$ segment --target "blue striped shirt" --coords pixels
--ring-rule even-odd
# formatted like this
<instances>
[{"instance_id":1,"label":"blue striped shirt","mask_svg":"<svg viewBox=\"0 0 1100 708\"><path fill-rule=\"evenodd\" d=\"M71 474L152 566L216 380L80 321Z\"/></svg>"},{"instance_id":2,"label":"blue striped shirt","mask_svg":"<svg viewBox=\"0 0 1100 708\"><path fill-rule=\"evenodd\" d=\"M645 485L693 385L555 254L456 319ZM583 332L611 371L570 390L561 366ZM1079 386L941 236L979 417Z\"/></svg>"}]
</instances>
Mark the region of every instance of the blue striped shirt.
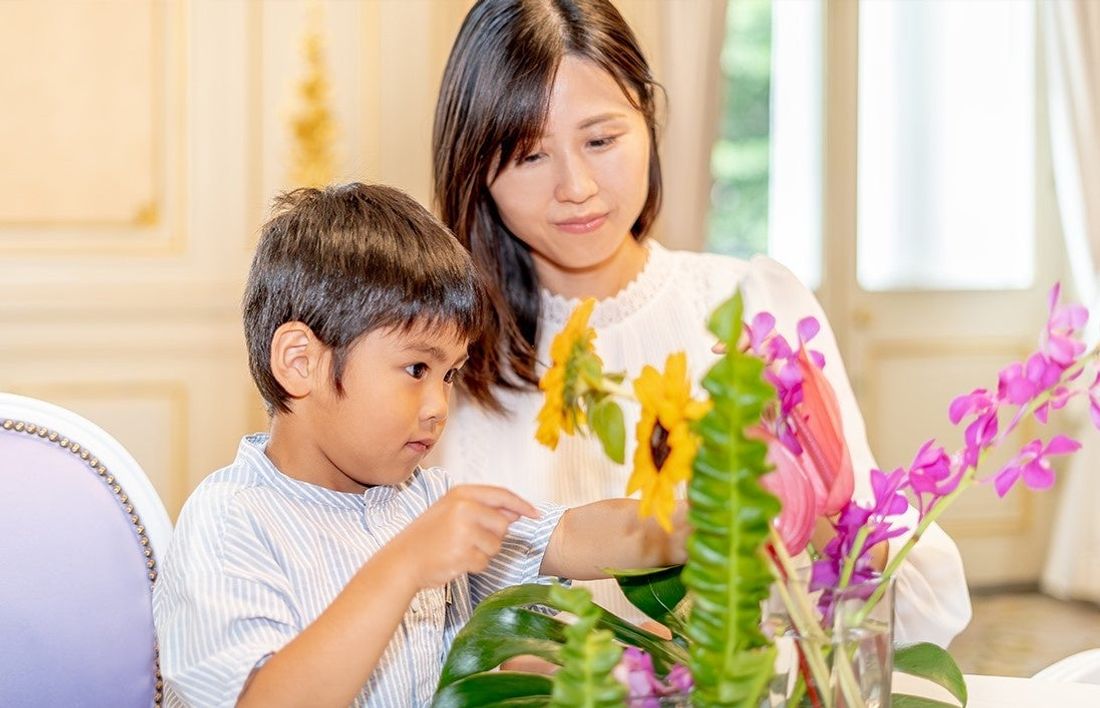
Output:
<instances>
[{"instance_id":1,"label":"blue striped shirt","mask_svg":"<svg viewBox=\"0 0 1100 708\"><path fill-rule=\"evenodd\" d=\"M338 492L287 477L264 455L267 435L253 435L242 440L234 463L205 478L185 504L163 562L153 598L166 705L234 706L248 675L316 619L373 554L411 523L452 486L442 469L419 469L401 485L373 487L360 494ZM543 503L538 520L522 519L512 524L500 552L482 574L464 576L443 587L422 590L414 597L396 632L353 705L357 706L416 706L429 704L448 648L478 602L496 590L526 582L549 582L538 573L547 544L564 508Z\"/></svg>"}]
</instances>

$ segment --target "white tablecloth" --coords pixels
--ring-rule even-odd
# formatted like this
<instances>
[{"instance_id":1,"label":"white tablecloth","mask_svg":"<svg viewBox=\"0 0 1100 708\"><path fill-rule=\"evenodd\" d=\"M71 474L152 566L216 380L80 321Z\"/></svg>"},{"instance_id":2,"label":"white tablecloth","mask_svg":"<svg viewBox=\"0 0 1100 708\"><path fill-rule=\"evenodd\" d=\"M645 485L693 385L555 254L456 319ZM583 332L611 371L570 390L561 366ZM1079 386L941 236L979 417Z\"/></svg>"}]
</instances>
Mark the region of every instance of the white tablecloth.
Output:
<instances>
[{"instance_id":1,"label":"white tablecloth","mask_svg":"<svg viewBox=\"0 0 1100 708\"><path fill-rule=\"evenodd\" d=\"M969 696L968 708L1059 708L1063 707L1100 708L1100 685L1077 683L1056 683L1027 678L975 675L965 675ZM912 694L943 701L953 705L959 704L947 691L929 682L906 675L895 673L893 679L893 692Z\"/></svg>"}]
</instances>

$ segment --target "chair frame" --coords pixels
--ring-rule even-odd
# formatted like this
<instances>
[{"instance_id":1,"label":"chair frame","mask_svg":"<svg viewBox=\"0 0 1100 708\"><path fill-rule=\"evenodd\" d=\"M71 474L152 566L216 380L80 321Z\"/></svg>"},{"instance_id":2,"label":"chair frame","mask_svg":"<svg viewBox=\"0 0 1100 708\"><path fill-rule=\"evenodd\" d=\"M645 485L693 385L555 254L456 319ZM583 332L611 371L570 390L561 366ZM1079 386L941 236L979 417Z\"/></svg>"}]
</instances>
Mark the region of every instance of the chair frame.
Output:
<instances>
[{"instance_id":1,"label":"chair frame","mask_svg":"<svg viewBox=\"0 0 1100 708\"><path fill-rule=\"evenodd\" d=\"M0 427L5 431L37 437L54 443L82 459L113 493L121 509L127 514L143 550L151 592L157 578L156 556L165 552L171 537L172 525L160 497L139 464L114 437L93 423L71 411L40 400L8 393L0 393ZM162 684L158 657L154 705L160 707L162 699Z\"/></svg>"}]
</instances>

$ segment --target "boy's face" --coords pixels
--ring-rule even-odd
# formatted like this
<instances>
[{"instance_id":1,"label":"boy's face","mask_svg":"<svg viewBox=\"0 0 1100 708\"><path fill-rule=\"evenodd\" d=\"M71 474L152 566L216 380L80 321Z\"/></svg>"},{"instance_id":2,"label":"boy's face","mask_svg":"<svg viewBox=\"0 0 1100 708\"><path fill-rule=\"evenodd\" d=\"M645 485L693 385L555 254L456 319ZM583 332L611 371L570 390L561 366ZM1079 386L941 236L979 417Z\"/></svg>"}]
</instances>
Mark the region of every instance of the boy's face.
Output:
<instances>
[{"instance_id":1,"label":"boy's face","mask_svg":"<svg viewBox=\"0 0 1100 708\"><path fill-rule=\"evenodd\" d=\"M467 340L452 329L429 329L417 327L408 332L377 330L364 335L349 352L342 376L343 396L331 384L318 394L310 415L311 436L317 443L322 456L331 466L323 484L344 491L359 492L365 486L397 484L405 480L437 441L446 423L450 393L459 370L467 359Z\"/></svg>"}]
</instances>

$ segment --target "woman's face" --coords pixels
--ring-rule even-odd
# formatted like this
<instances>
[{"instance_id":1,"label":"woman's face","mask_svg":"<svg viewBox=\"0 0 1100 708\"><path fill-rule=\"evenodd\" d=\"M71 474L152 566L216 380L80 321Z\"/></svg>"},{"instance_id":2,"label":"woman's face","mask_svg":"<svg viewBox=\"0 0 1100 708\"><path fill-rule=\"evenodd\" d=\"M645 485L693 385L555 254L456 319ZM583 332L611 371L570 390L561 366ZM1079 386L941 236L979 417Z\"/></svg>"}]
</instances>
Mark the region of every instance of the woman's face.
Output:
<instances>
[{"instance_id":1,"label":"woman's face","mask_svg":"<svg viewBox=\"0 0 1100 708\"><path fill-rule=\"evenodd\" d=\"M553 291L568 295L610 295L631 280L644 263L644 251L629 233L646 202L651 144L643 114L633 107L611 75L587 60L568 56L562 60L552 90L545 133L528 154L517 156L488 187L506 228L530 247L541 283ZM609 292L577 291L577 279L591 283L593 279L616 283Z\"/></svg>"}]
</instances>

